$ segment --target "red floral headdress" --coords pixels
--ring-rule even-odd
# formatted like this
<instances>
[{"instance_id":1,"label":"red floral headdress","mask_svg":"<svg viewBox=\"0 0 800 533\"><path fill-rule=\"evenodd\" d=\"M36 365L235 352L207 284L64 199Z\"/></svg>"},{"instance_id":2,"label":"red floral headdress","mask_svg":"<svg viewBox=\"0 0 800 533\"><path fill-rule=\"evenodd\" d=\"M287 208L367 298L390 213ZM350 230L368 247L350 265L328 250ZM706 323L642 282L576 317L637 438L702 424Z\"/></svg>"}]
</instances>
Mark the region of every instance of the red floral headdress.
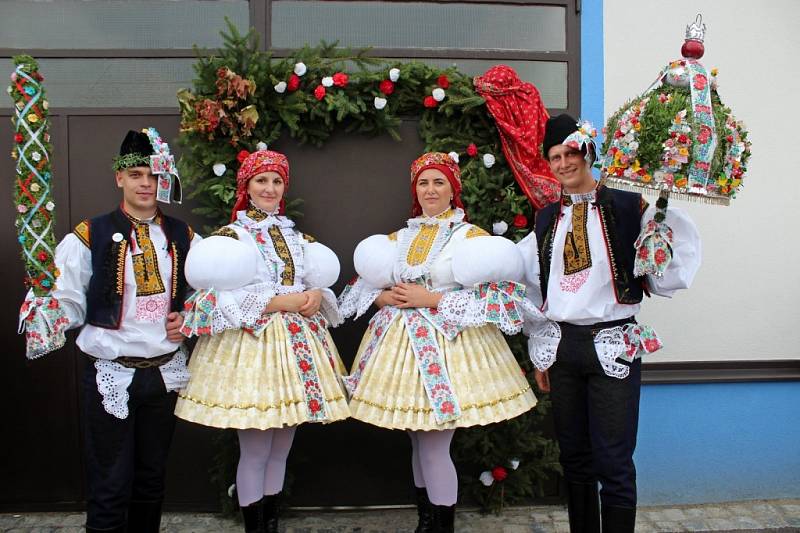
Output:
<instances>
[{"instance_id":1,"label":"red floral headdress","mask_svg":"<svg viewBox=\"0 0 800 533\"><path fill-rule=\"evenodd\" d=\"M423 212L418 200L416 192L416 181L420 173L427 169L434 168L441 171L447 178L450 183L453 190L453 198L452 205L459 208L464 209L462 201L460 197L461 187L460 169L457 163L447 154L439 152L430 152L424 154L414 161L411 166L411 191L413 200L412 211L412 216L416 217L422 215Z\"/></svg>"},{"instance_id":2,"label":"red floral headdress","mask_svg":"<svg viewBox=\"0 0 800 533\"><path fill-rule=\"evenodd\" d=\"M236 200L231 217L231 221L236 220L236 213L247 208L249 201L249 196L247 190L249 180L255 176L262 173L272 171L276 172L283 178L285 186L285 190L288 190L289 184L289 164L286 156L278 152L267 150L261 150L249 154L243 161L237 173L237 183ZM285 200L282 198L280 202L279 214L284 214L285 210Z\"/></svg>"}]
</instances>

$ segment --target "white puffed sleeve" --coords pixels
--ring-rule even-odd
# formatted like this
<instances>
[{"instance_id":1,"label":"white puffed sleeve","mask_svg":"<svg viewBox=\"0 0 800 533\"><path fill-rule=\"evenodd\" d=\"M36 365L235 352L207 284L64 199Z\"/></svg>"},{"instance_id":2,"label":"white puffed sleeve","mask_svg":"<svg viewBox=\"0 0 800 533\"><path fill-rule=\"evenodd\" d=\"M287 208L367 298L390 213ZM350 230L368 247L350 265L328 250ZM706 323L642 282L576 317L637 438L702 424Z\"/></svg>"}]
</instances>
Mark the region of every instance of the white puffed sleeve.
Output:
<instances>
[{"instance_id":1,"label":"white puffed sleeve","mask_svg":"<svg viewBox=\"0 0 800 533\"><path fill-rule=\"evenodd\" d=\"M666 213L665 223L673 230L672 259L661 277L651 275L647 276L649 290L653 294L670 298L677 290L689 288L701 264L702 245L699 233L696 226L687 213L680 209L669 207ZM656 210L655 206L649 206L641 220L643 226L654 217Z\"/></svg>"},{"instance_id":2,"label":"white puffed sleeve","mask_svg":"<svg viewBox=\"0 0 800 533\"><path fill-rule=\"evenodd\" d=\"M341 324L342 320L336 296L329 287L337 282L340 272L340 264L337 256L331 249L317 242L307 242L304 247L304 266L305 272L303 283L307 289L319 289L322 294L322 299L320 310L330 326L335 327Z\"/></svg>"},{"instance_id":3,"label":"white puffed sleeve","mask_svg":"<svg viewBox=\"0 0 800 533\"><path fill-rule=\"evenodd\" d=\"M354 251L354 266L358 276L347 285L339 298L339 307L343 317L347 318L354 315L356 319L366 312L382 290L393 285L392 274L396 258L397 249L396 240L391 239L386 235L374 235L361 241Z\"/></svg>"},{"instance_id":4,"label":"white puffed sleeve","mask_svg":"<svg viewBox=\"0 0 800 533\"><path fill-rule=\"evenodd\" d=\"M59 274L51 295L58 300L69 321L68 329L79 327L84 323L86 311L86 294L92 274L91 255L91 250L72 233L66 235L56 248L55 261Z\"/></svg>"},{"instance_id":5,"label":"white puffed sleeve","mask_svg":"<svg viewBox=\"0 0 800 533\"><path fill-rule=\"evenodd\" d=\"M225 236L210 236L192 246L186 260L185 271L187 282L198 291L186 302L189 311L184 321L184 334L215 334L227 329L253 328L269 302L275 295L275 288L267 276L259 272L263 260L254 243L247 237L241 240Z\"/></svg>"},{"instance_id":6,"label":"white puffed sleeve","mask_svg":"<svg viewBox=\"0 0 800 533\"><path fill-rule=\"evenodd\" d=\"M522 307L516 307L524 305L524 292L513 291L514 287L523 287L518 283L523 279L525 270L523 256L515 244L507 239L495 236L483 236L464 240L454 245L452 264L454 278L464 289L446 292L440 301L438 309L447 321L461 327L475 327L490 322L495 323L503 331L510 334L517 333L521 328ZM514 294L509 294L505 289L511 290Z\"/></svg>"},{"instance_id":7,"label":"white puffed sleeve","mask_svg":"<svg viewBox=\"0 0 800 533\"><path fill-rule=\"evenodd\" d=\"M516 244L523 258L524 270L524 274L523 281L526 286L526 297L531 303L537 307L541 307L543 301L540 286L540 268L538 252L538 245L535 233L532 232Z\"/></svg>"}]
</instances>

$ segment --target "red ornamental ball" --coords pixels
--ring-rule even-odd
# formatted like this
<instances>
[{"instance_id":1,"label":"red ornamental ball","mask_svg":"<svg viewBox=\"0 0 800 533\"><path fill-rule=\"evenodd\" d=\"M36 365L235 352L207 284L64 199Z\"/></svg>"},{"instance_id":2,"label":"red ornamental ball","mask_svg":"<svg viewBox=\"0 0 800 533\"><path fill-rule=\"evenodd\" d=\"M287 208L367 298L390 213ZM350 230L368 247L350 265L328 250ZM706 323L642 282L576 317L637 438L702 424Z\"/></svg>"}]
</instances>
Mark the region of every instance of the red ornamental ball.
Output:
<instances>
[{"instance_id":1,"label":"red ornamental ball","mask_svg":"<svg viewBox=\"0 0 800 533\"><path fill-rule=\"evenodd\" d=\"M320 101L325 97L326 93L326 89L323 85L319 85L315 88L314 93L314 97L319 101Z\"/></svg>"},{"instance_id":2,"label":"red ornamental ball","mask_svg":"<svg viewBox=\"0 0 800 533\"><path fill-rule=\"evenodd\" d=\"M287 90L291 92L295 91L299 88L300 84L300 77L293 73L291 74L287 83Z\"/></svg>"},{"instance_id":3,"label":"red ornamental ball","mask_svg":"<svg viewBox=\"0 0 800 533\"><path fill-rule=\"evenodd\" d=\"M704 53L704 46L703 42L692 39L687 39L682 46L681 53L684 58L695 59L699 59L703 57Z\"/></svg>"},{"instance_id":4,"label":"red ornamental ball","mask_svg":"<svg viewBox=\"0 0 800 533\"><path fill-rule=\"evenodd\" d=\"M48 255L46 252L42 251L37 255L37 258L42 262L46 261L48 259Z\"/></svg>"},{"instance_id":5,"label":"red ornamental ball","mask_svg":"<svg viewBox=\"0 0 800 533\"><path fill-rule=\"evenodd\" d=\"M506 479L508 474L506 469L501 466L497 466L492 469L491 473L494 480L500 482Z\"/></svg>"},{"instance_id":6,"label":"red ornamental ball","mask_svg":"<svg viewBox=\"0 0 800 533\"><path fill-rule=\"evenodd\" d=\"M337 72L332 76L334 85L338 87L345 87L348 83L349 78L347 74L341 72Z\"/></svg>"},{"instance_id":7,"label":"red ornamental ball","mask_svg":"<svg viewBox=\"0 0 800 533\"><path fill-rule=\"evenodd\" d=\"M472 143L467 146L466 151L466 152L469 156L474 157L478 154L478 150L477 146L473 143Z\"/></svg>"},{"instance_id":8,"label":"red ornamental ball","mask_svg":"<svg viewBox=\"0 0 800 533\"><path fill-rule=\"evenodd\" d=\"M24 136L20 133L16 133L14 137L15 142L18 143L18 144L23 142L24 140Z\"/></svg>"},{"instance_id":9,"label":"red ornamental ball","mask_svg":"<svg viewBox=\"0 0 800 533\"><path fill-rule=\"evenodd\" d=\"M523 214L519 214L514 217L513 221L513 225L518 228L523 228L527 227L528 223L527 217Z\"/></svg>"},{"instance_id":10,"label":"red ornamental ball","mask_svg":"<svg viewBox=\"0 0 800 533\"><path fill-rule=\"evenodd\" d=\"M389 79L385 79L379 84L379 88L380 92L387 96L392 94L394 92L395 86L393 82Z\"/></svg>"},{"instance_id":11,"label":"red ornamental ball","mask_svg":"<svg viewBox=\"0 0 800 533\"><path fill-rule=\"evenodd\" d=\"M251 154L246 150L241 150L237 155L237 160L240 164L244 162L244 160Z\"/></svg>"},{"instance_id":12,"label":"red ornamental ball","mask_svg":"<svg viewBox=\"0 0 800 533\"><path fill-rule=\"evenodd\" d=\"M450 85L449 78L445 75L440 75L437 79L437 85L443 89L448 89Z\"/></svg>"},{"instance_id":13,"label":"red ornamental ball","mask_svg":"<svg viewBox=\"0 0 800 533\"><path fill-rule=\"evenodd\" d=\"M424 107L429 108L433 108L437 107L438 103L437 102L433 97L429 95L424 98L423 103Z\"/></svg>"}]
</instances>

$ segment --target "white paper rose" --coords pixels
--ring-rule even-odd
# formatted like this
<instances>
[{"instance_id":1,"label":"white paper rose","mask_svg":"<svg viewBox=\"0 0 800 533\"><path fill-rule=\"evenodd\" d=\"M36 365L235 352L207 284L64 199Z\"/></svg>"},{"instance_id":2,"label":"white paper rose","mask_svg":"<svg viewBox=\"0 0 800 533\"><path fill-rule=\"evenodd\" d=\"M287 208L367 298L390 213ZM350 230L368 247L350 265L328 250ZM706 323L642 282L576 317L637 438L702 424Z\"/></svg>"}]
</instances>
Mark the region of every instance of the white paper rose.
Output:
<instances>
[{"instance_id":1,"label":"white paper rose","mask_svg":"<svg viewBox=\"0 0 800 533\"><path fill-rule=\"evenodd\" d=\"M452 151L448 153L448 155L455 163L459 163L459 154L454 151Z\"/></svg>"},{"instance_id":2,"label":"white paper rose","mask_svg":"<svg viewBox=\"0 0 800 533\"><path fill-rule=\"evenodd\" d=\"M483 155L483 163L486 168L490 168L495 164L496 160L495 156L490 153L488 153Z\"/></svg>"},{"instance_id":3,"label":"white paper rose","mask_svg":"<svg viewBox=\"0 0 800 533\"><path fill-rule=\"evenodd\" d=\"M512 470L516 470L519 466L520 462L520 460L516 458L512 458L509 462L509 465Z\"/></svg>"},{"instance_id":4,"label":"white paper rose","mask_svg":"<svg viewBox=\"0 0 800 533\"><path fill-rule=\"evenodd\" d=\"M494 222L492 226L492 231L494 235L503 235L507 232L508 228L508 224L504 221Z\"/></svg>"},{"instance_id":5,"label":"white paper rose","mask_svg":"<svg viewBox=\"0 0 800 533\"><path fill-rule=\"evenodd\" d=\"M329 76L325 77L323 77L321 81L322 85L327 88L333 86L333 78Z\"/></svg>"},{"instance_id":6,"label":"white paper rose","mask_svg":"<svg viewBox=\"0 0 800 533\"><path fill-rule=\"evenodd\" d=\"M294 73L298 76L302 76L307 72L307 68L305 64L301 62L299 62L295 64L294 69Z\"/></svg>"},{"instance_id":7,"label":"white paper rose","mask_svg":"<svg viewBox=\"0 0 800 533\"><path fill-rule=\"evenodd\" d=\"M212 169L215 175L219 177L220 177L226 172L227 168L225 164L221 163L217 163L213 165Z\"/></svg>"},{"instance_id":8,"label":"white paper rose","mask_svg":"<svg viewBox=\"0 0 800 533\"><path fill-rule=\"evenodd\" d=\"M274 89L277 93L281 93L281 94L285 92L287 88L287 83L284 81L282 81L274 85Z\"/></svg>"},{"instance_id":9,"label":"white paper rose","mask_svg":"<svg viewBox=\"0 0 800 533\"><path fill-rule=\"evenodd\" d=\"M485 471L480 474L479 479L483 485L488 487L492 485L494 481L491 471Z\"/></svg>"},{"instance_id":10,"label":"white paper rose","mask_svg":"<svg viewBox=\"0 0 800 533\"><path fill-rule=\"evenodd\" d=\"M383 109L387 104L387 99L380 97L375 97L374 100L374 107L379 110Z\"/></svg>"},{"instance_id":11,"label":"white paper rose","mask_svg":"<svg viewBox=\"0 0 800 533\"><path fill-rule=\"evenodd\" d=\"M259 151L267 150L268 149L268 145L266 143L262 142L258 142L256 146L256 149Z\"/></svg>"},{"instance_id":12,"label":"white paper rose","mask_svg":"<svg viewBox=\"0 0 800 533\"><path fill-rule=\"evenodd\" d=\"M433 99L439 102L443 101L445 97L445 92L443 88L437 87L432 92Z\"/></svg>"},{"instance_id":13,"label":"white paper rose","mask_svg":"<svg viewBox=\"0 0 800 533\"><path fill-rule=\"evenodd\" d=\"M393 82L397 82L400 76L400 70L397 68L393 68L389 70L389 79Z\"/></svg>"}]
</instances>

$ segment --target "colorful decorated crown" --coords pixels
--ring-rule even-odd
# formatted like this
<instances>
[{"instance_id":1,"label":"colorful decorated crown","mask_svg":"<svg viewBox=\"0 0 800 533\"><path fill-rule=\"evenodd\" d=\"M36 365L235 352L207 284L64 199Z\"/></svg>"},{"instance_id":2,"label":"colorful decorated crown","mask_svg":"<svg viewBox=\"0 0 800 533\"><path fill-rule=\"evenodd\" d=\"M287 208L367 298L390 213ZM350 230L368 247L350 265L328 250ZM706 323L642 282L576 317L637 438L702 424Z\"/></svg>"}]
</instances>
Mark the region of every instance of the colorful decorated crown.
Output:
<instances>
[{"instance_id":1,"label":"colorful decorated crown","mask_svg":"<svg viewBox=\"0 0 800 533\"><path fill-rule=\"evenodd\" d=\"M717 93L716 68L709 73L698 60L703 56L706 27L699 14L694 23L686 27L686 38L681 51L684 58L672 62L663 69L656 80L644 94L631 100L610 117L606 126L601 173L611 187L662 192L676 197L727 206L740 188L750 153L750 145L744 125L736 120L729 109L723 105Z\"/></svg>"}]
</instances>

